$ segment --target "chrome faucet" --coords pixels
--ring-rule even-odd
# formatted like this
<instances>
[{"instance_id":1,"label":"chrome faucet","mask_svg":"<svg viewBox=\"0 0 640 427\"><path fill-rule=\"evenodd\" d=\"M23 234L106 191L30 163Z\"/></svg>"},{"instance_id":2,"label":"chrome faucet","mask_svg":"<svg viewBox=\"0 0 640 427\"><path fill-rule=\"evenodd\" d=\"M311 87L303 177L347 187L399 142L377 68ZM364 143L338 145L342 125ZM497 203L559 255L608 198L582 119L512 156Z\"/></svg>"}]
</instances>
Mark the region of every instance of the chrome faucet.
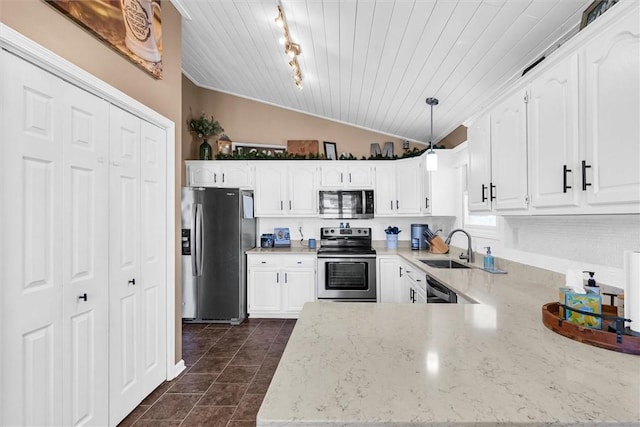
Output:
<instances>
[{"instance_id":1,"label":"chrome faucet","mask_svg":"<svg viewBox=\"0 0 640 427\"><path fill-rule=\"evenodd\" d=\"M452 237L454 233L458 232L462 232L467 236L468 242L468 247L466 253L461 253L459 257L461 259L466 259L468 263L473 263L473 252L471 240L469 233L462 229L455 229L451 231L446 239L445 244L449 245Z\"/></svg>"}]
</instances>

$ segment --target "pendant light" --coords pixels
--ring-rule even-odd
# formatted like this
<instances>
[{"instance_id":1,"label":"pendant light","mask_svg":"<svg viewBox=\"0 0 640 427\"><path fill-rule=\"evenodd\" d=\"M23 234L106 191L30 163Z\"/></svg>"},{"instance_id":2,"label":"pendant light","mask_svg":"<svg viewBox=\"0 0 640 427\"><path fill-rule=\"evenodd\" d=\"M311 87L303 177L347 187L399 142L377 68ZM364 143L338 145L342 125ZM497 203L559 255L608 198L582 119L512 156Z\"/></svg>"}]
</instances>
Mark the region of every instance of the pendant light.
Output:
<instances>
[{"instance_id":1,"label":"pendant light","mask_svg":"<svg viewBox=\"0 0 640 427\"><path fill-rule=\"evenodd\" d=\"M426 167L427 171L436 171L438 166L437 161L437 155L433 148L433 106L438 105L439 101L438 99L431 97L426 99L426 103L431 106L431 127L430 148L427 153L426 160Z\"/></svg>"}]
</instances>

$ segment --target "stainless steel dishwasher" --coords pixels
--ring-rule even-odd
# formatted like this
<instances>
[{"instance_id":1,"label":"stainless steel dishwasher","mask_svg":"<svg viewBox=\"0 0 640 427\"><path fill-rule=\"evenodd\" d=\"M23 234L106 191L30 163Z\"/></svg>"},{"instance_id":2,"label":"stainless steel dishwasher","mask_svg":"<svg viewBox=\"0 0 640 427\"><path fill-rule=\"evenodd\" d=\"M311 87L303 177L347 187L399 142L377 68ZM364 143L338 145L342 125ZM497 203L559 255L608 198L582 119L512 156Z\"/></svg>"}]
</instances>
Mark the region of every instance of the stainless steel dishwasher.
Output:
<instances>
[{"instance_id":1,"label":"stainless steel dishwasher","mask_svg":"<svg viewBox=\"0 0 640 427\"><path fill-rule=\"evenodd\" d=\"M426 303L430 304L435 303L457 303L458 301L457 294L446 286L427 274L426 277Z\"/></svg>"}]
</instances>

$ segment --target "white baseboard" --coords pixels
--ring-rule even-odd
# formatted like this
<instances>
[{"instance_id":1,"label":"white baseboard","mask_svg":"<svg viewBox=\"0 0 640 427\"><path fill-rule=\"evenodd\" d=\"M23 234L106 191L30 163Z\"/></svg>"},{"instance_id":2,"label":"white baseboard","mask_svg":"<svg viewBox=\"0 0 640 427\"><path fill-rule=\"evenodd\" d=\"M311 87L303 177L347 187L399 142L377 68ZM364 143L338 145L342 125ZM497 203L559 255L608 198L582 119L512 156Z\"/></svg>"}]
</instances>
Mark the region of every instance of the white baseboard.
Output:
<instances>
[{"instance_id":1,"label":"white baseboard","mask_svg":"<svg viewBox=\"0 0 640 427\"><path fill-rule=\"evenodd\" d=\"M167 380L171 380L175 378L186 369L186 366L184 360L181 359L178 363L175 364L174 370L173 372L174 376Z\"/></svg>"}]
</instances>

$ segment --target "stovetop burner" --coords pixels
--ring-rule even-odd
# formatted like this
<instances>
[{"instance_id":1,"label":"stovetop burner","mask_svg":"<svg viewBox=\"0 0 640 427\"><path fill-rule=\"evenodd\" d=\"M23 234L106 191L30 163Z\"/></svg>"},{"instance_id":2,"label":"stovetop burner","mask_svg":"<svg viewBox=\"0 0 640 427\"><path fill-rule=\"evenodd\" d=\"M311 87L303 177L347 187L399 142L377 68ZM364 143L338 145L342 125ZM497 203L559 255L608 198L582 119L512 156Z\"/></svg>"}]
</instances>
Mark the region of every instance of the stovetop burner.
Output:
<instances>
[{"instance_id":1,"label":"stovetop burner","mask_svg":"<svg viewBox=\"0 0 640 427\"><path fill-rule=\"evenodd\" d=\"M375 255L376 251L372 248L371 229L358 227L350 228L324 227L321 230L321 239L318 253L321 257L324 254L337 255Z\"/></svg>"}]
</instances>

